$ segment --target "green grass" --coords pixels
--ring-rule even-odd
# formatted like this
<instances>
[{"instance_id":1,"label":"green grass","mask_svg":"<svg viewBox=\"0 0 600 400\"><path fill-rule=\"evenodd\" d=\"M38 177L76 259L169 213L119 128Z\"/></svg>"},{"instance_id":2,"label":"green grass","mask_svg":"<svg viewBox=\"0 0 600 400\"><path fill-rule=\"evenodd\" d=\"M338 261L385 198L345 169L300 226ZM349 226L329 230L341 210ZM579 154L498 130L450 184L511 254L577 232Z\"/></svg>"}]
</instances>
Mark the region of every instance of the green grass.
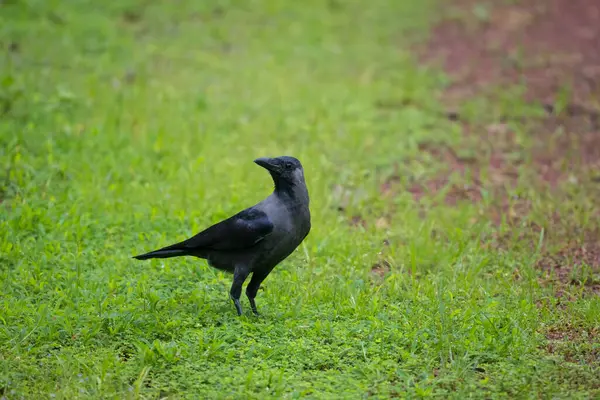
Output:
<instances>
[{"instance_id":1,"label":"green grass","mask_svg":"<svg viewBox=\"0 0 600 400\"><path fill-rule=\"evenodd\" d=\"M474 397L591 397L599 394L598 364L586 361L599 347L592 339L558 343L567 350L550 354L545 350L548 327L575 326L585 332L600 324L598 297L583 297L559 307L550 288L540 286L533 265L538 254L514 238L514 246L503 250L481 246L481 240L496 230L481 214L483 205L463 203L451 208L426 197L419 206L405 189L413 182L425 180L440 168L439 160L411 163L421 142L462 143L460 128L441 118L435 95L448 81L440 72L423 69L408 50L407 37L426 33L436 4L432 1L309 1L305 4L273 0L156 2L111 2L13 0L0 4L0 41L5 50L0 61L0 398L251 398ZM311 197L313 230L302 246L270 275L256 299L263 317L237 316L227 293L232 279L191 258L136 262L131 256L180 240L268 195L273 186L268 175L251 161L258 156L296 155L304 163ZM520 189L534 200L542 224L552 200L524 185ZM392 196L381 196L379 185L394 173L400 174ZM590 204L574 210L582 224L592 225ZM382 277L370 272L373 264L388 261L392 268ZM393 100L407 105L384 111L376 103ZM354 216L363 218L365 228L349 223ZM475 102L469 110L477 117L481 105ZM560 204L565 209L577 204L574 200Z\"/></svg>"}]
</instances>

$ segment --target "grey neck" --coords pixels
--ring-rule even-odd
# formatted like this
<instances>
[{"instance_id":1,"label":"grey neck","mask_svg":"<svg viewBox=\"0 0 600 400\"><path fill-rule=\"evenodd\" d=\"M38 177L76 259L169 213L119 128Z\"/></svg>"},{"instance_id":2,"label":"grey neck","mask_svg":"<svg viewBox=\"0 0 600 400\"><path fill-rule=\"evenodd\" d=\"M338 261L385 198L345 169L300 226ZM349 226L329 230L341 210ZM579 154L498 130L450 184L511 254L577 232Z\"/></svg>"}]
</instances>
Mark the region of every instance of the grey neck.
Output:
<instances>
[{"instance_id":1,"label":"grey neck","mask_svg":"<svg viewBox=\"0 0 600 400\"><path fill-rule=\"evenodd\" d=\"M275 187L274 194L281 198L285 198L293 204L297 204L308 205L309 201L309 197L307 187L304 181L303 181L292 184L288 182L275 182Z\"/></svg>"}]
</instances>

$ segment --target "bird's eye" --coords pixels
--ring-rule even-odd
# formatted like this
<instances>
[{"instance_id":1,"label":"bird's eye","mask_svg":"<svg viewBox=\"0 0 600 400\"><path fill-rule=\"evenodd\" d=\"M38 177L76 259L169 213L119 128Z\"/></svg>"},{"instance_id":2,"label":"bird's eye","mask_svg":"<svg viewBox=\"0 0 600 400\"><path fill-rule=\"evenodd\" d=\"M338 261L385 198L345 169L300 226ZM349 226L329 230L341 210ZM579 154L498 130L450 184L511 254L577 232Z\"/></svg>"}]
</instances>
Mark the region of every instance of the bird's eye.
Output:
<instances>
[{"instance_id":1,"label":"bird's eye","mask_svg":"<svg viewBox=\"0 0 600 400\"><path fill-rule=\"evenodd\" d=\"M291 162L286 162L285 164L285 168L289 170L292 169L292 165L293 166Z\"/></svg>"}]
</instances>

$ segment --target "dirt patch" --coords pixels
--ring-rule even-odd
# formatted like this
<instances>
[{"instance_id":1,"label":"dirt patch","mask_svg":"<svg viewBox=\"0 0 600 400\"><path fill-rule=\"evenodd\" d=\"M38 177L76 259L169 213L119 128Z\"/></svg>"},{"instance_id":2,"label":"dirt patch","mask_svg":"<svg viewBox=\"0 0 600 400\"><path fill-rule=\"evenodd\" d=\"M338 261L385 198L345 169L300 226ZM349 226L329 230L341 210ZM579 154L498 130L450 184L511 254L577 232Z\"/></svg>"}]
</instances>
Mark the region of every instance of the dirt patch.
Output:
<instances>
[{"instance_id":1,"label":"dirt patch","mask_svg":"<svg viewBox=\"0 0 600 400\"><path fill-rule=\"evenodd\" d=\"M539 191L551 193L557 199L568 198L563 189L565 183L597 188L600 178L600 56L600 3L596 0L521 0L516 4L468 0L457 0L444 11L446 15L434 29L430 41L417 49L424 63L440 64L454 80L440 96L448 110L445 117L462 125L465 143L461 148L469 148L477 157L464 159L451 149L426 143L420 146L420 152L446 165L438 175L407 188L419 202L426 196L436 196L443 191L446 205L454 205L461 201L481 202L483 192L492 199L492 206L483 211L485 217L497 223L508 222L513 226L532 227L519 240L529 243L534 249L542 228L532 223L529 217L533 207L529 199L516 196L510 189L524 182ZM548 246L544 246L537 266L542 272L542 281L554 284L585 287L587 293L597 293L600 288L600 235L596 232L581 232L582 228L558 211L561 200L552 200L556 210L544 210L548 219L544 225ZM537 104L539 111L536 117L517 115L497 115L484 125L460 114L461 106L475 96L493 102L506 101L501 95L507 88L523 88L523 101ZM511 129L517 123L529 138L528 146L519 143ZM511 242L505 238L494 238L492 245L501 246ZM592 200L596 193L592 190L586 193ZM595 216L600 216L600 207L596 206ZM570 202L577 206L578 198Z\"/></svg>"},{"instance_id":2,"label":"dirt patch","mask_svg":"<svg viewBox=\"0 0 600 400\"><path fill-rule=\"evenodd\" d=\"M494 86L524 82L527 89L526 98L552 104L565 86L575 103L584 104L593 100L600 92L600 52L597 44L600 33L600 4L595 0L522 0L517 4L500 4L492 2L461 1L454 8L454 18L444 20L434 29L431 41L421 54L426 61L441 61L444 67L456 79L446 95L469 94L468 88L477 91Z\"/></svg>"},{"instance_id":3,"label":"dirt patch","mask_svg":"<svg viewBox=\"0 0 600 400\"><path fill-rule=\"evenodd\" d=\"M565 238L566 243L557 251L545 254L537 263L537 267L545 272L545 279L550 282L572 285L584 286L593 293L600 294L600 232L585 232L582 238L575 239L571 238Z\"/></svg>"},{"instance_id":4,"label":"dirt patch","mask_svg":"<svg viewBox=\"0 0 600 400\"><path fill-rule=\"evenodd\" d=\"M548 329L545 335L548 340L561 341L571 341L584 340L582 341L595 340L596 338L600 338L600 331L597 329L592 329L588 330L580 328L570 325L566 325L562 326L555 326Z\"/></svg>"},{"instance_id":5,"label":"dirt patch","mask_svg":"<svg viewBox=\"0 0 600 400\"><path fill-rule=\"evenodd\" d=\"M456 152L447 145L424 142L418 145L420 155L427 154L430 159L443 162L446 168L439 172L439 175L422 183L414 183L407 189L417 201L426 195L434 196L443 189L447 189L444 198L445 203L449 205L455 205L462 200L467 200L475 202L481 199L479 183L480 181L478 177L474 177L472 181L463 185L459 185L455 183L450 184L450 180L453 173L456 173L464 179L467 170L472 170L476 175L478 170L478 160L474 158L458 156Z\"/></svg>"},{"instance_id":6,"label":"dirt patch","mask_svg":"<svg viewBox=\"0 0 600 400\"><path fill-rule=\"evenodd\" d=\"M460 176L459 183L450 184L445 197L446 204L455 205L458 201L465 200L472 202L479 202L482 198L482 191L489 191L498 195L502 194L506 195L506 189L514 187L519 176L517 167L522 164L522 160L518 153L514 134L506 124L493 124L483 127L477 128L473 125L463 124L463 130L468 140L466 146L474 156L459 156L455 150L448 146L425 143L418 144L421 155L425 153L438 162L443 162L446 168L442 170L439 176L421 185L413 185L409 190L418 201L426 189L430 192L437 192L446 187L453 173Z\"/></svg>"},{"instance_id":7,"label":"dirt patch","mask_svg":"<svg viewBox=\"0 0 600 400\"><path fill-rule=\"evenodd\" d=\"M388 261L384 260L374 264L371 268L371 273L375 276L382 278L386 276L390 271L391 269L391 265Z\"/></svg>"},{"instance_id":8,"label":"dirt patch","mask_svg":"<svg viewBox=\"0 0 600 400\"><path fill-rule=\"evenodd\" d=\"M600 331L597 329L585 329L580 327L569 325L553 326L544 333L547 340L545 351L550 354L558 355L564 358L567 362L593 364L600 365L600 349L593 345L600 339Z\"/></svg>"},{"instance_id":9,"label":"dirt patch","mask_svg":"<svg viewBox=\"0 0 600 400\"><path fill-rule=\"evenodd\" d=\"M595 0L523 0L516 4L499 4L462 1L453 8L455 17L443 20L435 27L429 44L418 50L424 62L439 62L454 80L441 97L452 109L475 94L494 97L497 89L523 84L525 100L541 104L548 115L531 132L540 137L540 145L533 150L534 159L540 178L554 186L567 176L562 172L575 164L586 166L590 169L597 168L600 160L600 31L600 4ZM559 131L551 149L548 145L549 135Z\"/></svg>"},{"instance_id":10,"label":"dirt patch","mask_svg":"<svg viewBox=\"0 0 600 400\"><path fill-rule=\"evenodd\" d=\"M366 220L363 217L359 215L355 215L351 218L350 222L352 226L366 228L367 226Z\"/></svg>"},{"instance_id":11,"label":"dirt patch","mask_svg":"<svg viewBox=\"0 0 600 400\"><path fill-rule=\"evenodd\" d=\"M428 165L428 170L436 171L435 175L401 187L399 176L393 175L382 183L380 190L383 196L389 196L399 189L408 191L416 202L434 198L433 205L437 204L438 199L448 206L455 206L460 202L481 203L484 195L493 197L494 202L487 212L498 226L506 215L512 219L527 210L527 203L509 193L517 186L519 175L518 169L523 163L522 157L516 149L514 134L505 124L493 124L477 130L465 124L465 134L470 139L465 146L469 155L459 154L451 147L443 143L423 142L418 145L419 150L416 156L404 161L408 164L415 163ZM483 133L477 136L476 132Z\"/></svg>"}]
</instances>

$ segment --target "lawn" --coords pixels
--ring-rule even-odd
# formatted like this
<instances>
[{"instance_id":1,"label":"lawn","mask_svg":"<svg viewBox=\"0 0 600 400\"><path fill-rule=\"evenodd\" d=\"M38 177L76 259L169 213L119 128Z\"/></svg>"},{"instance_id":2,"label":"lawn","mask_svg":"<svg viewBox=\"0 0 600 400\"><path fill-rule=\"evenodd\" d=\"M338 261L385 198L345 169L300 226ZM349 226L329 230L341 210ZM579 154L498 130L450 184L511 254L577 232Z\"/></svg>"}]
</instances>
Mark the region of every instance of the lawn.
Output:
<instances>
[{"instance_id":1,"label":"lawn","mask_svg":"<svg viewBox=\"0 0 600 400\"><path fill-rule=\"evenodd\" d=\"M590 398L600 395L600 301L588 285L599 280L595 266L580 262L570 272L573 284L554 279L556 271L539 268L539 262L575 229L579 238L598 225L597 187L570 178L552 191L538 186L528 150L536 145L520 118L508 124L515 137L484 146L448 117L438 95L450 82L443 70L422 66L409 44L427 39L439 1L375 0L369 4L356 0L310 0L306 3L277 0L156 1L127 0L122 2L11 0L0 5L0 399L151 398L418 398ZM203 260L184 258L139 262L130 257L180 240L262 199L273 189L269 175L251 162L259 156L293 155L303 162L311 197L312 231L304 243L268 277L256 298L261 317L253 317L244 296L245 315L238 317L228 295L232 277L209 268ZM509 88L494 102L477 97L462 104L461 113L473 126L487 126L505 113L539 117L544 111L520 100L518 88ZM473 174L473 163L448 171L449 160L476 160L481 181L493 183L477 188L476 202L452 193ZM490 165L491 149L506 148L517 166L509 186ZM522 199L527 199L528 217L512 218ZM563 215L564 230L552 230L553 215Z\"/></svg>"}]
</instances>

